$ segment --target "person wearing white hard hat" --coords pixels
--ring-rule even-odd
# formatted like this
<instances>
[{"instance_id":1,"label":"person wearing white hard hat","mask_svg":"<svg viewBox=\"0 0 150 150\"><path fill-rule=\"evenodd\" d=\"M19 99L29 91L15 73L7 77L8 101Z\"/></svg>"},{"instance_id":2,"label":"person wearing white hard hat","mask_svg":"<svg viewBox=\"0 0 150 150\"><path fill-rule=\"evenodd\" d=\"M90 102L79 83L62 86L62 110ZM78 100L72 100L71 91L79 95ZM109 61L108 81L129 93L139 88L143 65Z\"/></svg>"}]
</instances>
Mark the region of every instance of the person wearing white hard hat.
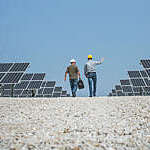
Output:
<instances>
[{"instance_id":1,"label":"person wearing white hard hat","mask_svg":"<svg viewBox=\"0 0 150 150\"><path fill-rule=\"evenodd\" d=\"M68 66L66 70L65 75L64 81L66 81L67 75L68 73L69 75L69 77L70 85L72 93L72 97L76 97L77 88L78 84L78 78L80 78L80 72L77 66L76 65L76 61L77 60L73 59L71 60L70 61L71 65Z\"/></svg>"}]
</instances>

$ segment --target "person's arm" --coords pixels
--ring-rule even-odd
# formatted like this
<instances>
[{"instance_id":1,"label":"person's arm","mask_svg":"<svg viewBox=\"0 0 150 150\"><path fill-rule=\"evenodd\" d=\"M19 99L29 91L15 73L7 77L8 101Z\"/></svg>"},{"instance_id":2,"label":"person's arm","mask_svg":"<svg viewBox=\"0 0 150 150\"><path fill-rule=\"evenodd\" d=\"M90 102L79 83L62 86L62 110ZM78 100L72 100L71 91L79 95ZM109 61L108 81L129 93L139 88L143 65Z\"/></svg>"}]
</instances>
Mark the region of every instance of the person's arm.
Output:
<instances>
[{"instance_id":1,"label":"person's arm","mask_svg":"<svg viewBox=\"0 0 150 150\"><path fill-rule=\"evenodd\" d=\"M80 80L81 76L80 71L77 72L79 78Z\"/></svg>"},{"instance_id":2,"label":"person's arm","mask_svg":"<svg viewBox=\"0 0 150 150\"><path fill-rule=\"evenodd\" d=\"M87 63L84 67L84 73L87 78Z\"/></svg>"},{"instance_id":3,"label":"person's arm","mask_svg":"<svg viewBox=\"0 0 150 150\"><path fill-rule=\"evenodd\" d=\"M93 62L97 65L102 64L104 62L104 58L103 58L99 61L98 61Z\"/></svg>"},{"instance_id":4,"label":"person's arm","mask_svg":"<svg viewBox=\"0 0 150 150\"><path fill-rule=\"evenodd\" d=\"M68 71L68 67L65 73L64 81L66 81L67 76L69 69Z\"/></svg>"},{"instance_id":5,"label":"person's arm","mask_svg":"<svg viewBox=\"0 0 150 150\"><path fill-rule=\"evenodd\" d=\"M79 70L77 66L76 70L77 69L78 78L81 78L81 75Z\"/></svg>"}]
</instances>

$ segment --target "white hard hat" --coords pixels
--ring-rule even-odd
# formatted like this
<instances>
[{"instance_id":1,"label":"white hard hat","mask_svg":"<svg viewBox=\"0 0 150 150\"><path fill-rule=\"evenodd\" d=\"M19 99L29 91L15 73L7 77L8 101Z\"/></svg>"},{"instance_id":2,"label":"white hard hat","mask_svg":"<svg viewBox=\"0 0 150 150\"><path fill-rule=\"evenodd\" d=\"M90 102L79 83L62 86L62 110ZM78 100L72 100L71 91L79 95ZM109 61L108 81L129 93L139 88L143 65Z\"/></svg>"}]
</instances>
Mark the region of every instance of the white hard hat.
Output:
<instances>
[{"instance_id":1,"label":"white hard hat","mask_svg":"<svg viewBox=\"0 0 150 150\"><path fill-rule=\"evenodd\" d=\"M75 62L76 64L76 60L74 59L70 60L70 63L74 63Z\"/></svg>"}]
</instances>

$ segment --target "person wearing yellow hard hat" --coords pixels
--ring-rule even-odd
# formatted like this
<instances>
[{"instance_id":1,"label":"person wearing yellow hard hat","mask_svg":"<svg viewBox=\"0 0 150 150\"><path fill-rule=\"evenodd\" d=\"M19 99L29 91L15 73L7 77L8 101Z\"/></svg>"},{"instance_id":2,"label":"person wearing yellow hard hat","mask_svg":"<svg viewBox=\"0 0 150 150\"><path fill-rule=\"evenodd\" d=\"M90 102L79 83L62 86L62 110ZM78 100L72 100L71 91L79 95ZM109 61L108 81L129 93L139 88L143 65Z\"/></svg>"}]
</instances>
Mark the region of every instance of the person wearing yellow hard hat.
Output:
<instances>
[{"instance_id":1,"label":"person wearing yellow hard hat","mask_svg":"<svg viewBox=\"0 0 150 150\"><path fill-rule=\"evenodd\" d=\"M77 60L74 59L70 60L70 64L72 64L68 66L66 72L65 71L65 76L64 81L66 81L67 75L68 73L69 75L69 77L70 85L72 93L72 97L76 97L76 95L78 84L78 78L82 78L80 76L80 72L77 66L76 65L76 61Z\"/></svg>"},{"instance_id":2,"label":"person wearing yellow hard hat","mask_svg":"<svg viewBox=\"0 0 150 150\"><path fill-rule=\"evenodd\" d=\"M102 64L104 60L104 58L103 58L99 61L93 61L93 57L92 55L88 55L88 62L85 64L84 69L84 73L87 79L88 79L89 91L90 95L88 96L91 97L96 96L96 87L97 79L96 70L96 66ZM93 88L92 86L93 83Z\"/></svg>"}]
</instances>

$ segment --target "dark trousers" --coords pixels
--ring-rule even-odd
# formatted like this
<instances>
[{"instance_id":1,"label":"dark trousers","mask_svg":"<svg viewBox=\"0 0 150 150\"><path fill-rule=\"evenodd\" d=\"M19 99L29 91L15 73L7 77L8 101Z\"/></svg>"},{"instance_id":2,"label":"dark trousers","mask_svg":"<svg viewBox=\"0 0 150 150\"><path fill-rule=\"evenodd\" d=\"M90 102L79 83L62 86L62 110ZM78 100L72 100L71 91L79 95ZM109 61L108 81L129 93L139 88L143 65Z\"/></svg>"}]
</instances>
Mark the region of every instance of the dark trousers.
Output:
<instances>
[{"instance_id":1,"label":"dark trousers","mask_svg":"<svg viewBox=\"0 0 150 150\"><path fill-rule=\"evenodd\" d=\"M78 80L79 79L70 79L70 85L72 93L72 96L75 97L76 97L77 88Z\"/></svg>"},{"instance_id":2,"label":"dark trousers","mask_svg":"<svg viewBox=\"0 0 150 150\"><path fill-rule=\"evenodd\" d=\"M88 79L89 89L90 97L95 96L96 96L96 91L97 77L96 72L90 72L90 74L89 72L87 77ZM93 88L92 86L93 83Z\"/></svg>"}]
</instances>

